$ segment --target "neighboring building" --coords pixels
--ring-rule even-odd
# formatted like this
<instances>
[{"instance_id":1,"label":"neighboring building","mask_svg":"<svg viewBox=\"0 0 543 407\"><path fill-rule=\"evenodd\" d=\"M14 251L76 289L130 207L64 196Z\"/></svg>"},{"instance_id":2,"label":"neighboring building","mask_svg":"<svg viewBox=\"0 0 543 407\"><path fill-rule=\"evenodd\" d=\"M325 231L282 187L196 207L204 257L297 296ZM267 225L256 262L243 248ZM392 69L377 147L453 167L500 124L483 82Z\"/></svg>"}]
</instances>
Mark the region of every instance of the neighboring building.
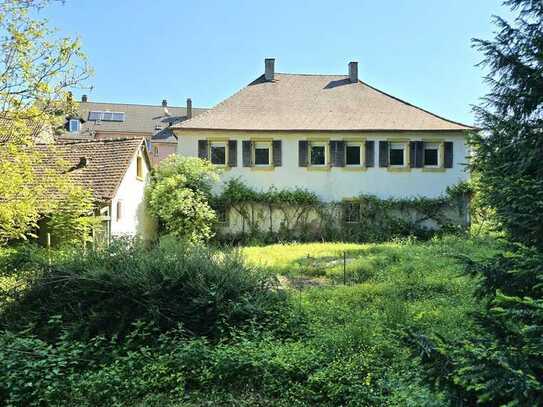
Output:
<instances>
[{"instance_id":1,"label":"neighboring building","mask_svg":"<svg viewBox=\"0 0 543 407\"><path fill-rule=\"evenodd\" d=\"M152 224L145 215L144 208L144 188L151 166L144 139L140 138L124 138L78 141L68 141L63 143L39 146L40 150L46 154L42 166L47 167L47 157L49 156L56 160L60 157L71 165L69 172L74 182L91 190L96 203L96 214L103 219L103 232L106 238L115 237L140 235L145 237L152 233Z\"/></svg>"},{"instance_id":2,"label":"neighboring building","mask_svg":"<svg viewBox=\"0 0 543 407\"><path fill-rule=\"evenodd\" d=\"M59 141L74 140L88 140L125 137L144 137L150 154L152 164L156 166L163 158L175 153L176 139L168 129L171 125L181 122L194 115L198 115L206 109L193 109L189 98L187 107L173 107L167 105L167 101L163 100L161 105L148 105L109 103L91 102L85 94L79 104L79 112L77 116L67 118L65 132L59 137ZM164 137L165 133L169 133L168 137ZM155 141L155 135L159 136Z\"/></svg>"},{"instance_id":3,"label":"neighboring building","mask_svg":"<svg viewBox=\"0 0 543 407\"><path fill-rule=\"evenodd\" d=\"M302 187L315 192L325 202L348 200L363 194L371 194L382 198L397 197L437 197L443 194L447 187L468 179L469 175L464 165L468 151L465 134L474 129L470 126L448 120L389 95L359 80L357 62L350 62L348 75L315 75L274 73L274 59L266 59L264 74L212 109L194 118L171 126L178 139L178 154L206 158L216 165L224 167L223 180L239 177L250 186L257 189Z\"/></svg>"}]
</instances>

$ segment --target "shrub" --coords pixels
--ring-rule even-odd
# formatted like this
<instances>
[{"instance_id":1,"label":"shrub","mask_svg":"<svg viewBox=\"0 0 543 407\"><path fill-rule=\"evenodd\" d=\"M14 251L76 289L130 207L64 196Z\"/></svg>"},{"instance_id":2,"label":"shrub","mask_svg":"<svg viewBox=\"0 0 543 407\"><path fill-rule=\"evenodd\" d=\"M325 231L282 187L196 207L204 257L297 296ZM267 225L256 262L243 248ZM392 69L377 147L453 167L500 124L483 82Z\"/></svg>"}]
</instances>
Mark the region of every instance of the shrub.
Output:
<instances>
[{"instance_id":1,"label":"shrub","mask_svg":"<svg viewBox=\"0 0 543 407\"><path fill-rule=\"evenodd\" d=\"M149 213L158 220L162 231L193 242L205 241L212 237L212 227L216 220L216 214L209 204L213 182L217 179L217 169L209 162L198 158L173 155L163 161L156 171L152 174L149 185L146 187L145 198Z\"/></svg>"},{"instance_id":2,"label":"shrub","mask_svg":"<svg viewBox=\"0 0 543 407\"><path fill-rule=\"evenodd\" d=\"M239 326L252 321L265 324L273 323L280 327L289 314L286 294L276 289L274 278L267 273L246 265L238 252L221 252L208 248L180 243L172 239L164 239L160 245L146 249L141 243L128 241L116 241L108 248L91 252L86 255L80 253L53 261L50 267L45 263L33 278L28 280L25 288L14 295L0 318L4 326L17 330L32 322L41 336L53 334L47 324L52 316L60 315L73 334L80 337L102 334L111 335L123 335L133 322L140 320L156 323L156 328L163 332L182 324L187 331L195 335L218 336L221 331L229 326Z\"/></svg>"}]
</instances>

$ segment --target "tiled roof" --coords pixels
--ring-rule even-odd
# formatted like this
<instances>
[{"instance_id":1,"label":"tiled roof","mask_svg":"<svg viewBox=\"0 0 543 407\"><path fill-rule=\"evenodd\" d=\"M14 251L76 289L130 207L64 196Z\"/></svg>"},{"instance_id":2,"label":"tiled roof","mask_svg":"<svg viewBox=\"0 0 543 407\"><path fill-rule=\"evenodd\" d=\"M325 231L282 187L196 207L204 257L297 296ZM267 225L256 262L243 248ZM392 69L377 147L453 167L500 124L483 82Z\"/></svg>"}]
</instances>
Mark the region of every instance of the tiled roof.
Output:
<instances>
[{"instance_id":1,"label":"tiled roof","mask_svg":"<svg viewBox=\"0 0 543 407\"><path fill-rule=\"evenodd\" d=\"M86 141L68 142L59 144L41 145L36 146L44 155L41 163L42 169L61 158L68 162L71 169L69 173L75 182L91 189L96 200L101 201L108 201L113 198L125 174L132 159L144 141L142 137L136 138L112 139ZM83 157L87 164L77 169Z\"/></svg>"},{"instance_id":2,"label":"tiled roof","mask_svg":"<svg viewBox=\"0 0 543 407\"><path fill-rule=\"evenodd\" d=\"M79 135L85 137L92 137L92 131L134 133L140 133L153 134L158 130L168 125L168 120L177 121L186 118L186 107L167 107L169 116L166 115L163 106L113 103L88 102L79 102L79 116L83 121ZM89 113L92 111L98 111L121 112L125 113L125 121L121 122L109 121L89 121ZM207 109L193 108L194 117Z\"/></svg>"},{"instance_id":3,"label":"tiled roof","mask_svg":"<svg viewBox=\"0 0 543 407\"><path fill-rule=\"evenodd\" d=\"M51 141L53 137L50 127L43 123L42 121L33 119L27 121L28 125L29 135L32 138L37 142L46 142ZM11 120L3 118L0 118L0 143L4 143L8 141L14 137L16 133L17 129Z\"/></svg>"},{"instance_id":4,"label":"tiled roof","mask_svg":"<svg viewBox=\"0 0 543 407\"><path fill-rule=\"evenodd\" d=\"M352 84L346 75L311 75L278 73L272 82L265 80L263 75L207 112L174 126L179 129L276 130L289 130L300 131L309 130L338 131L360 130L365 131L402 130L469 130L470 126L445 119L387 94L361 81Z\"/></svg>"}]
</instances>

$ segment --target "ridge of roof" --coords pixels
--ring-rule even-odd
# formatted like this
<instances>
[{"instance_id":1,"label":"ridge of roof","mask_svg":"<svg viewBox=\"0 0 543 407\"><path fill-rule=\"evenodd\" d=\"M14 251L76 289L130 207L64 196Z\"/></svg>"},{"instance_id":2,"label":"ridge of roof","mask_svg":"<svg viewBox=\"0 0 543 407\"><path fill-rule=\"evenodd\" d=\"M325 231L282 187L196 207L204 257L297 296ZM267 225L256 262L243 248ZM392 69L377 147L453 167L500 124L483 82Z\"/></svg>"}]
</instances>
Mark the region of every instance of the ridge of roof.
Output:
<instances>
[{"instance_id":1,"label":"ridge of roof","mask_svg":"<svg viewBox=\"0 0 543 407\"><path fill-rule=\"evenodd\" d=\"M111 143L112 142L129 141L140 140L142 141L146 138L142 136L125 136L121 137L111 137L100 139L85 139L71 140L63 142L58 144L64 145L85 144Z\"/></svg>"},{"instance_id":2,"label":"ridge of roof","mask_svg":"<svg viewBox=\"0 0 543 407\"><path fill-rule=\"evenodd\" d=\"M148 104L132 103L109 102L105 102L87 101L85 102L79 101L76 103L83 104L99 104L120 105L134 106L147 107L153 107L162 108L163 106L159 104L159 105ZM185 106L176 106L168 105L165 107L170 108L180 108L182 109L187 107ZM210 108L202 107L193 107L193 111L195 109L208 109Z\"/></svg>"}]
</instances>

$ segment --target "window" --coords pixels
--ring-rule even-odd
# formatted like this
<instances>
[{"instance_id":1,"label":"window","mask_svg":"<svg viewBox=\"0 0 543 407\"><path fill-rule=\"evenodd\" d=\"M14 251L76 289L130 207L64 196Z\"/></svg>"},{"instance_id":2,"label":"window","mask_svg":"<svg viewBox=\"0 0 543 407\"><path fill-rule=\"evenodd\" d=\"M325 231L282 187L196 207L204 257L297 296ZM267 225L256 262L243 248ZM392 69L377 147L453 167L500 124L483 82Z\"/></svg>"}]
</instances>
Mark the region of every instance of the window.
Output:
<instances>
[{"instance_id":1,"label":"window","mask_svg":"<svg viewBox=\"0 0 543 407\"><path fill-rule=\"evenodd\" d=\"M69 122L69 131L72 133L76 133L80 131L80 127L81 123L79 119L70 119Z\"/></svg>"},{"instance_id":2,"label":"window","mask_svg":"<svg viewBox=\"0 0 543 407\"><path fill-rule=\"evenodd\" d=\"M123 112L98 111L91 111L88 116L88 120L91 121L107 121L124 122L125 120L125 113Z\"/></svg>"},{"instance_id":3,"label":"window","mask_svg":"<svg viewBox=\"0 0 543 407\"><path fill-rule=\"evenodd\" d=\"M310 148L310 165L315 166L324 166L326 163L326 143L311 143Z\"/></svg>"},{"instance_id":4,"label":"window","mask_svg":"<svg viewBox=\"0 0 543 407\"><path fill-rule=\"evenodd\" d=\"M345 202L344 205L344 219L346 223L359 223L360 221L361 216L360 209L360 203L358 202Z\"/></svg>"},{"instance_id":5,"label":"window","mask_svg":"<svg viewBox=\"0 0 543 407\"><path fill-rule=\"evenodd\" d=\"M143 159L141 156L137 156L136 162L136 166L137 178L142 179L143 179Z\"/></svg>"},{"instance_id":6,"label":"window","mask_svg":"<svg viewBox=\"0 0 543 407\"><path fill-rule=\"evenodd\" d=\"M214 142L210 144L210 152L211 160L212 164L219 165L226 165L227 160L226 153L227 149L226 148L226 142Z\"/></svg>"},{"instance_id":7,"label":"window","mask_svg":"<svg viewBox=\"0 0 543 407\"><path fill-rule=\"evenodd\" d=\"M215 209L215 210L217 217L217 221L222 224L228 224L228 212L227 207L223 204L219 204Z\"/></svg>"},{"instance_id":8,"label":"window","mask_svg":"<svg viewBox=\"0 0 543 407\"><path fill-rule=\"evenodd\" d=\"M122 218L122 201L117 201L116 210L116 221L119 222Z\"/></svg>"},{"instance_id":9,"label":"window","mask_svg":"<svg viewBox=\"0 0 543 407\"><path fill-rule=\"evenodd\" d=\"M439 143L424 143L424 167L438 167L440 163L439 162Z\"/></svg>"},{"instance_id":10,"label":"window","mask_svg":"<svg viewBox=\"0 0 543 407\"><path fill-rule=\"evenodd\" d=\"M345 164L348 166L358 166L362 165L361 156L361 144L357 143L347 143L345 150L346 156L345 160Z\"/></svg>"},{"instance_id":11,"label":"window","mask_svg":"<svg viewBox=\"0 0 543 407\"><path fill-rule=\"evenodd\" d=\"M390 163L390 166L406 166L406 145L403 143L390 143L390 155L389 159Z\"/></svg>"},{"instance_id":12,"label":"window","mask_svg":"<svg viewBox=\"0 0 543 407\"><path fill-rule=\"evenodd\" d=\"M271 162L270 156L271 154L271 143L267 142L255 142L254 146L254 162L256 166L269 166Z\"/></svg>"}]
</instances>

